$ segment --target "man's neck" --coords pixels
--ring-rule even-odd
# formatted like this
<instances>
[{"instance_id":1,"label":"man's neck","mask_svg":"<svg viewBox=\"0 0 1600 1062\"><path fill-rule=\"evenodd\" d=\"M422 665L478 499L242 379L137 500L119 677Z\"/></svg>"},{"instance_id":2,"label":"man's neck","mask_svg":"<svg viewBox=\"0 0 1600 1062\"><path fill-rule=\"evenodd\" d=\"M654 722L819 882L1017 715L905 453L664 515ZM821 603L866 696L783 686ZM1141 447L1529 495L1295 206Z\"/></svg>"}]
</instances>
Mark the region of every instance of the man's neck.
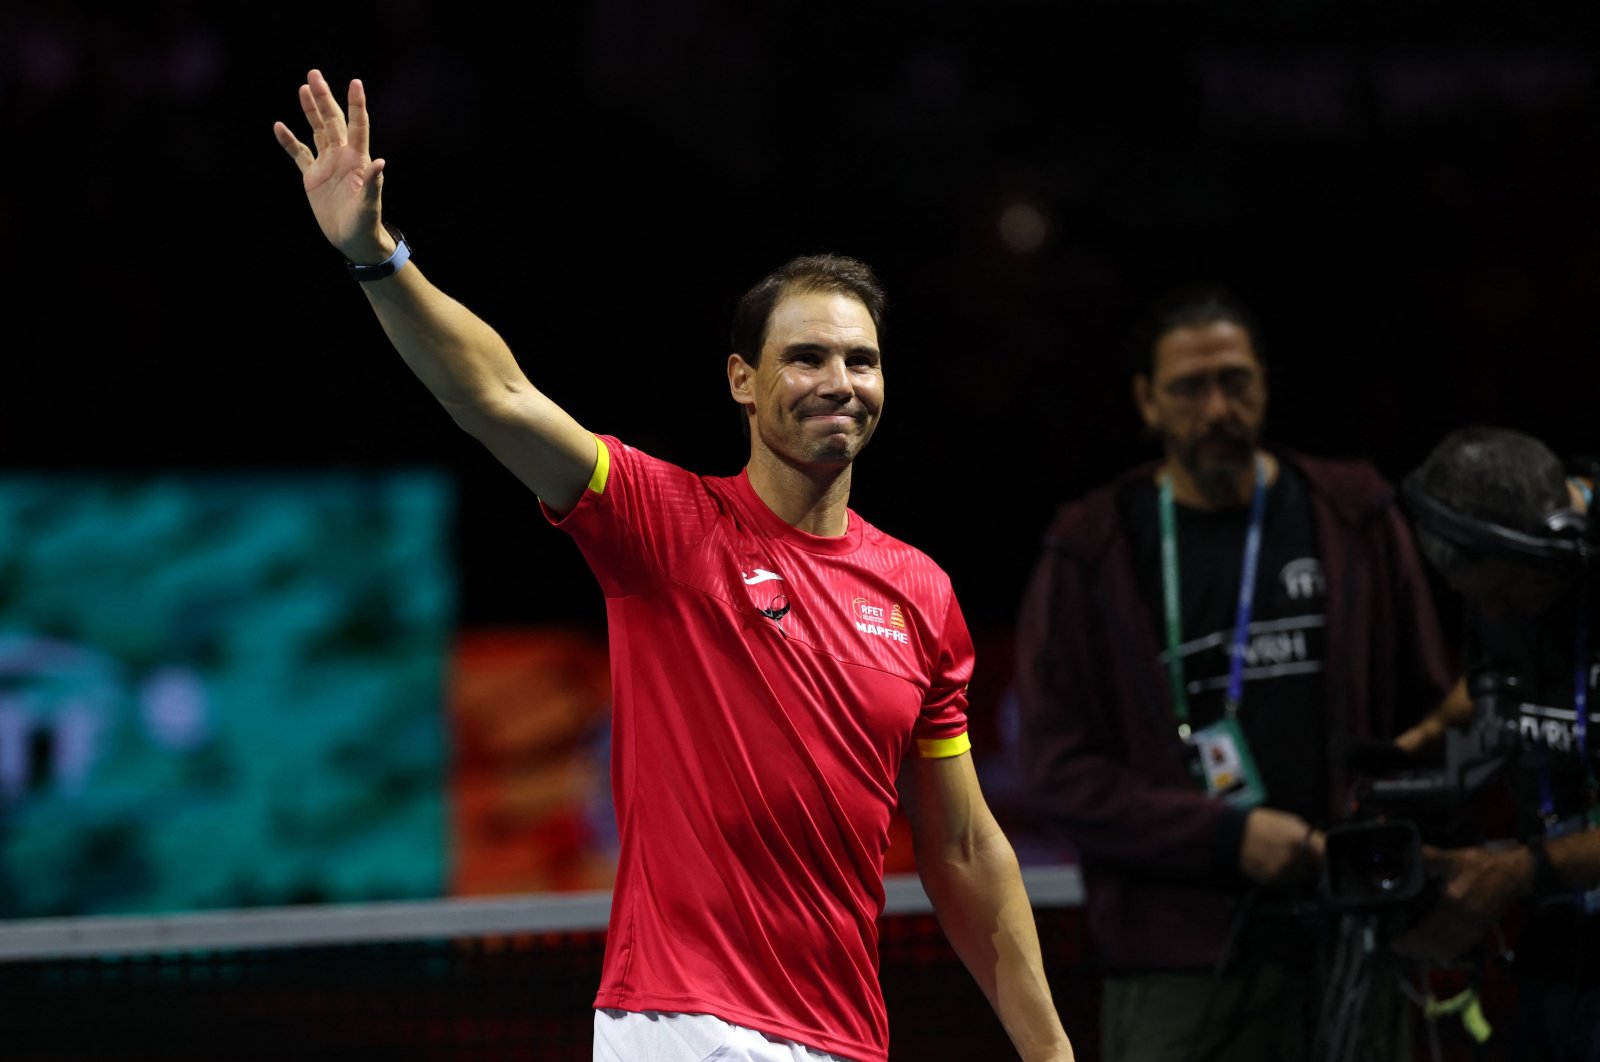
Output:
<instances>
[{"instance_id":1,"label":"man's neck","mask_svg":"<svg viewBox=\"0 0 1600 1062\"><path fill-rule=\"evenodd\" d=\"M1203 489L1197 479L1169 452L1166 460L1157 473L1158 480L1163 475L1171 477L1174 502L1190 508L1209 511L1246 505L1250 503L1255 484L1255 466L1254 461L1221 490L1210 492ZM1266 464L1266 481L1269 486L1277 479L1278 462L1269 452L1258 448L1254 456Z\"/></svg>"},{"instance_id":2,"label":"man's neck","mask_svg":"<svg viewBox=\"0 0 1600 1062\"><path fill-rule=\"evenodd\" d=\"M763 448L754 448L746 470L751 487L772 512L795 528L815 535L833 537L845 534L848 529L848 506L852 465L823 468L811 468L789 464Z\"/></svg>"}]
</instances>

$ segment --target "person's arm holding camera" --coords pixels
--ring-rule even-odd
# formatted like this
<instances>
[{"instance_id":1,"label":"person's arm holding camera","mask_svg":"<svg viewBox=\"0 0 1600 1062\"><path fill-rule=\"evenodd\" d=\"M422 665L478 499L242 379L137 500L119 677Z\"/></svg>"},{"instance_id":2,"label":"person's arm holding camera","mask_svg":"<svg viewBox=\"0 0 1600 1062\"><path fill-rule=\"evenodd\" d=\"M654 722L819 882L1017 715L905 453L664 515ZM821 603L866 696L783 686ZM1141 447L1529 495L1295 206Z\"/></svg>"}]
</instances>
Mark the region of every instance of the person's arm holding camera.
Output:
<instances>
[{"instance_id":1,"label":"person's arm holding camera","mask_svg":"<svg viewBox=\"0 0 1600 1062\"><path fill-rule=\"evenodd\" d=\"M1438 903L1416 925L1394 939L1395 951L1414 959L1447 963L1463 954L1487 933L1516 901L1528 898L1541 898L1600 885L1600 829L1558 837L1538 838L1529 844L1498 848L1439 849L1424 845L1423 854L1431 869L1445 880Z\"/></svg>"},{"instance_id":2,"label":"person's arm holding camera","mask_svg":"<svg viewBox=\"0 0 1600 1062\"><path fill-rule=\"evenodd\" d=\"M1265 807L1250 809L1246 818L1239 854L1239 870L1250 880L1259 884L1282 883L1309 875L1319 867L1324 851L1324 834L1293 813Z\"/></svg>"},{"instance_id":3,"label":"person's arm holding camera","mask_svg":"<svg viewBox=\"0 0 1600 1062\"><path fill-rule=\"evenodd\" d=\"M1549 839L1543 843L1549 864L1549 877L1545 880L1556 890L1586 890L1600 886L1600 829L1593 829ZM1534 883L1539 884L1537 875Z\"/></svg>"},{"instance_id":4,"label":"person's arm holding camera","mask_svg":"<svg viewBox=\"0 0 1600 1062\"><path fill-rule=\"evenodd\" d=\"M1410 756L1416 756L1421 750L1442 741L1448 729L1464 730L1471 722L1473 717L1473 705L1464 676L1457 682L1429 715L1397 737L1393 743Z\"/></svg>"}]
</instances>

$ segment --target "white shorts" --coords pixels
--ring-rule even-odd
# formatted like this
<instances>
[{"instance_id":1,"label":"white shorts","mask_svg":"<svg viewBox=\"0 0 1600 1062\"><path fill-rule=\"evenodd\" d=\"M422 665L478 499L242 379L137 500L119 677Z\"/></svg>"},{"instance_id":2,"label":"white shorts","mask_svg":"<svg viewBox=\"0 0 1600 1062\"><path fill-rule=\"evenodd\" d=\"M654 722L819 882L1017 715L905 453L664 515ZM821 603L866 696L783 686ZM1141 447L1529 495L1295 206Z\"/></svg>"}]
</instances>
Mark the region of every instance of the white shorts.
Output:
<instances>
[{"instance_id":1,"label":"white shorts","mask_svg":"<svg viewBox=\"0 0 1600 1062\"><path fill-rule=\"evenodd\" d=\"M650 1011L636 1012L597 1007L595 1014L593 1062L850 1062L844 1058L728 1022L709 1014Z\"/></svg>"}]
</instances>

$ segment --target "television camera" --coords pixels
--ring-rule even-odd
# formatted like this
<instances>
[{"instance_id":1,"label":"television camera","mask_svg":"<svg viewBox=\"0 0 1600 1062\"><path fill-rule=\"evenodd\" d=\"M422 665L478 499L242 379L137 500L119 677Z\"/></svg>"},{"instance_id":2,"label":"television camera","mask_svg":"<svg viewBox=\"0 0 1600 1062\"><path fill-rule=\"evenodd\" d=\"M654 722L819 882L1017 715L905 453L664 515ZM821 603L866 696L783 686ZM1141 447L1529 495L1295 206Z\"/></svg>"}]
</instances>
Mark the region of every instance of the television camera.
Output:
<instances>
[{"instance_id":1,"label":"television camera","mask_svg":"<svg viewBox=\"0 0 1600 1062\"><path fill-rule=\"evenodd\" d=\"M1481 798L1528 757L1548 757L1552 751L1540 733L1528 729L1521 669L1514 660L1509 666L1477 669L1467 680L1472 719L1466 729L1446 728L1443 766L1418 767L1392 742L1360 742L1348 748L1345 763L1354 774L1346 818L1328 828L1318 895L1322 913L1337 924L1330 976L1319 1017L1315 1056L1323 1062L1343 1062L1363 1057L1362 1016L1376 972L1393 958L1378 948L1378 941L1415 923L1438 899L1440 885L1424 859L1424 844L1444 848L1502 844L1486 835L1486 805ZM1520 530L1461 511L1475 506L1446 503L1420 469L1403 479L1399 498L1428 557L1446 578L1472 568L1518 573L1576 599L1578 660L1588 660L1586 638L1593 535L1585 507L1562 505L1545 514L1537 531ZM1578 715L1586 719L1587 681L1578 700ZM1595 461L1582 462L1592 484Z\"/></svg>"}]
</instances>

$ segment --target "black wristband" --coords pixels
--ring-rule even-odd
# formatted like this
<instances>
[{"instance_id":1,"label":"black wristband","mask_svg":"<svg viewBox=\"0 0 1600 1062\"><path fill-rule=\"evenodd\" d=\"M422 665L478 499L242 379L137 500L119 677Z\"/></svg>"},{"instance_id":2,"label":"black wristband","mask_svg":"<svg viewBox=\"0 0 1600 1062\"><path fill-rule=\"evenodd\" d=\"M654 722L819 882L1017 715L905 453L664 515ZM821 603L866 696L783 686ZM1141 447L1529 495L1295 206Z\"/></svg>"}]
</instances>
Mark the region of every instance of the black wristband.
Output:
<instances>
[{"instance_id":1,"label":"black wristband","mask_svg":"<svg viewBox=\"0 0 1600 1062\"><path fill-rule=\"evenodd\" d=\"M1560 895L1565 889L1545 847L1545 837L1535 836L1528 841L1525 846L1529 854L1532 868L1530 886L1532 894L1536 899Z\"/></svg>"},{"instance_id":2,"label":"black wristband","mask_svg":"<svg viewBox=\"0 0 1600 1062\"><path fill-rule=\"evenodd\" d=\"M382 262L374 264L359 264L346 260L346 267L352 278L360 282L368 282L385 278L391 276L409 261L411 254L411 248L400 230L384 222L384 227L396 242L396 248L389 258Z\"/></svg>"}]
</instances>

